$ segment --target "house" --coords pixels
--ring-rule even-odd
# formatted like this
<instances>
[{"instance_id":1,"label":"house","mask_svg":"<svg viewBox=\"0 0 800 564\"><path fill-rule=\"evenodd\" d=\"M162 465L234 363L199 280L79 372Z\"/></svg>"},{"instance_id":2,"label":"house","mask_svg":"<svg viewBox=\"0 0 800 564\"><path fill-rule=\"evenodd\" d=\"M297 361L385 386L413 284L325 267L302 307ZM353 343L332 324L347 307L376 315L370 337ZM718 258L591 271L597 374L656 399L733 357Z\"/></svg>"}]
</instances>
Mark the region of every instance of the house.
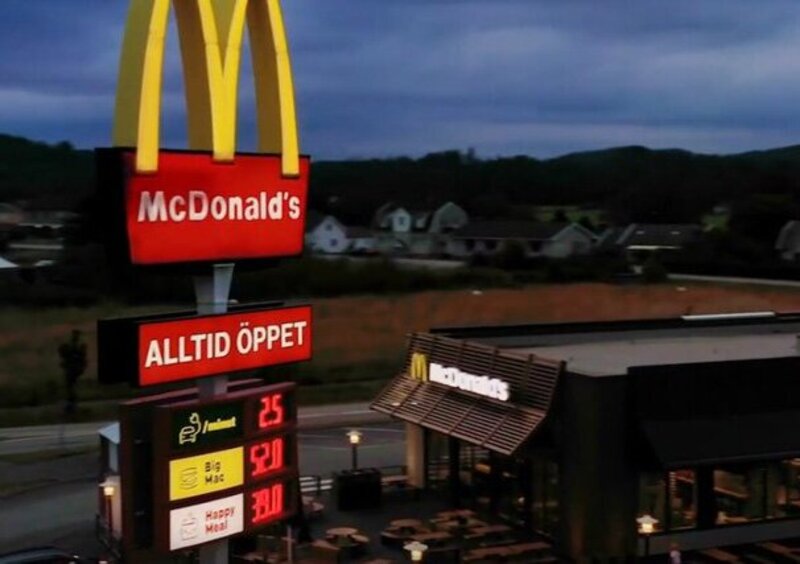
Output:
<instances>
[{"instance_id":1,"label":"house","mask_svg":"<svg viewBox=\"0 0 800 564\"><path fill-rule=\"evenodd\" d=\"M313 253L330 254L339 254L347 251L350 244L346 231L346 227L334 217L330 215L325 215L310 211L307 216L305 242L307 249Z\"/></svg>"},{"instance_id":2,"label":"house","mask_svg":"<svg viewBox=\"0 0 800 564\"><path fill-rule=\"evenodd\" d=\"M600 252L619 254L626 257L634 272L640 273L642 268L648 257L656 253L673 253L681 251L687 246L699 240L703 232L702 226L694 224L642 224L634 223L623 228L617 227L608 229L599 239L596 250Z\"/></svg>"},{"instance_id":3,"label":"house","mask_svg":"<svg viewBox=\"0 0 800 564\"><path fill-rule=\"evenodd\" d=\"M419 209L390 202L378 209L373 220L377 238L376 243L378 251L388 254L405 254L423 256L432 256L445 253L449 234L467 224L469 217L465 210L453 202L447 202L434 209Z\"/></svg>"},{"instance_id":4,"label":"house","mask_svg":"<svg viewBox=\"0 0 800 564\"><path fill-rule=\"evenodd\" d=\"M679 250L698 240L702 233L702 226L695 224L646 224L634 223L624 228L611 228L604 233L598 242L598 246L619 249L632 252L639 251L651 252L656 251L670 251Z\"/></svg>"},{"instance_id":5,"label":"house","mask_svg":"<svg viewBox=\"0 0 800 564\"><path fill-rule=\"evenodd\" d=\"M371 254L376 252L377 246L377 241L373 233L369 228L360 226L347 226L345 229L346 236L349 242L348 252L359 254Z\"/></svg>"},{"instance_id":6,"label":"house","mask_svg":"<svg viewBox=\"0 0 800 564\"><path fill-rule=\"evenodd\" d=\"M775 249L779 252L782 259L786 261L796 261L800 260L800 221L792 220L786 223L781 229L776 240Z\"/></svg>"},{"instance_id":7,"label":"house","mask_svg":"<svg viewBox=\"0 0 800 564\"><path fill-rule=\"evenodd\" d=\"M587 254L591 252L597 238L595 234L577 223L544 223L528 221L503 220L473 222L455 231L447 247L447 254L455 258L469 258L477 256L491 256L501 253L515 243L521 245L527 258L545 257L554 258L565 258L570 256Z\"/></svg>"}]
</instances>

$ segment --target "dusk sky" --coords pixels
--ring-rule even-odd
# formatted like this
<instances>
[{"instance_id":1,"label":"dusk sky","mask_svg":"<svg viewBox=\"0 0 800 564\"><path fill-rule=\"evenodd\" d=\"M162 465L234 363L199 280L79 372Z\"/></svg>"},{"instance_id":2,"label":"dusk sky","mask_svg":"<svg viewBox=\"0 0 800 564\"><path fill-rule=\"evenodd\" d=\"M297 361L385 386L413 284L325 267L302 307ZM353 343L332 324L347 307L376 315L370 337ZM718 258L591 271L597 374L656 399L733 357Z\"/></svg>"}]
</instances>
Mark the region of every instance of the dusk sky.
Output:
<instances>
[{"instance_id":1,"label":"dusk sky","mask_svg":"<svg viewBox=\"0 0 800 564\"><path fill-rule=\"evenodd\" d=\"M656 148L677 147L708 153L727 153L800 143L800 1L790 0L283 0L295 74L303 151L319 159L423 154L437 150L474 148L480 156L527 154L540 157L620 145L640 144ZM119 51L128 0L3 0L0 27L0 132L51 142L67 140L84 149L109 144ZM172 30L166 70L163 147L185 148L185 115L176 33ZM245 54L241 88L241 150L251 149L254 136L249 54Z\"/></svg>"}]
</instances>

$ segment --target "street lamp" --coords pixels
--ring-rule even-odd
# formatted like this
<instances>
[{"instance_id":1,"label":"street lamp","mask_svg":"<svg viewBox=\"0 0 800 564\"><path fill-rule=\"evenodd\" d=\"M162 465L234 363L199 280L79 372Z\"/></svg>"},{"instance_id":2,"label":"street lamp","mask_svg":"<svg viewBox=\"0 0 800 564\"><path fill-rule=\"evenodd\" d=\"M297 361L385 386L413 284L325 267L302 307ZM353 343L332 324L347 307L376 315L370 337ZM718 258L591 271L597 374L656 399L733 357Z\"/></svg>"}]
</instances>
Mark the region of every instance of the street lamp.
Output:
<instances>
[{"instance_id":1,"label":"street lamp","mask_svg":"<svg viewBox=\"0 0 800 564\"><path fill-rule=\"evenodd\" d=\"M645 515L636 519L639 526L638 532L645 537L645 557L649 557L649 545L650 537L654 531L655 527L659 522L659 521L648 514Z\"/></svg>"},{"instance_id":2,"label":"street lamp","mask_svg":"<svg viewBox=\"0 0 800 564\"><path fill-rule=\"evenodd\" d=\"M422 562L424 553L428 548L428 546L422 543L417 541L412 542L407 544L402 548L410 553L410 555L412 562Z\"/></svg>"},{"instance_id":3,"label":"street lamp","mask_svg":"<svg viewBox=\"0 0 800 564\"><path fill-rule=\"evenodd\" d=\"M113 511L112 500L115 493L115 484L108 479L99 485L102 489L105 502L105 509L109 540L113 539Z\"/></svg>"},{"instance_id":4,"label":"street lamp","mask_svg":"<svg viewBox=\"0 0 800 564\"><path fill-rule=\"evenodd\" d=\"M362 433L356 430L350 430L347 434L351 446L352 462L352 469L353 471L357 470L358 466L358 447L361 441Z\"/></svg>"}]
</instances>

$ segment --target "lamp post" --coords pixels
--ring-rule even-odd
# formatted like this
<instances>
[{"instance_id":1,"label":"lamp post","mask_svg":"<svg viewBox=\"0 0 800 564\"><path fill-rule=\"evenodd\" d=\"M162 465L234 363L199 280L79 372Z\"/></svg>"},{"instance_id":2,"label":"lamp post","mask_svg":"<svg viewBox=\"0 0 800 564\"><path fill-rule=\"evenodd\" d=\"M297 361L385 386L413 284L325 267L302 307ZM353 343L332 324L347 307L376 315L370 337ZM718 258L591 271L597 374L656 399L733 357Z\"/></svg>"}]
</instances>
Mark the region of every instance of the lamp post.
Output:
<instances>
[{"instance_id":1,"label":"lamp post","mask_svg":"<svg viewBox=\"0 0 800 564\"><path fill-rule=\"evenodd\" d=\"M352 462L352 469L353 471L357 470L358 466L358 447L361 441L362 433L356 430L350 430L347 434L351 446Z\"/></svg>"},{"instance_id":2,"label":"lamp post","mask_svg":"<svg viewBox=\"0 0 800 564\"><path fill-rule=\"evenodd\" d=\"M412 542L407 544L402 548L410 553L411 561L414 562L422 562L424 553L428 548L428 546L422 543L417 541Z\"/></svg>"},{"instance_id":3,"label":"lamp post","mask_svg":"<svg viewBox=\"0 0 800 564\"><path fill-rule=\"evenodd\" d=\"M649 557L650 546L649 548L650 537L654 531L655 527L659 522L659 521L648 514L646 514L636 519L639 526L638 531L640 534L644 536L645 544L645 557Z\"/></svg>"},{"instance_id":4,"label":"lamp post","mask_svg":"<svg viewBox=\"0 0 800 564\"><path fill-rule=\"evenodd\" d=\"M115 491L115 486L111 481L107 480L100 484L101 485L105 502L105 509L108 532L109 544L113 539L113 508L112 501Z\"/></svg>"}]
</instances>

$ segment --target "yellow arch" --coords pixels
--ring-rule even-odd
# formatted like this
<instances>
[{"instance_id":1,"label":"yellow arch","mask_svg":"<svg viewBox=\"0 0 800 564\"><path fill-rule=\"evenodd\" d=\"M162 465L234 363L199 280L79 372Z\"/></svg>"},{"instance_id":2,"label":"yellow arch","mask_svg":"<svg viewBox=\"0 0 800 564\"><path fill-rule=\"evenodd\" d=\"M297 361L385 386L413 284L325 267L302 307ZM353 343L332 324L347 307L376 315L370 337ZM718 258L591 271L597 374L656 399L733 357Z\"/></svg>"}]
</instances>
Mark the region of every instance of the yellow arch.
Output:
<instances>
[{"instance_id":1,"label":"yellow arch","mask_svg":"<svg viewBox=\"0 0 800 564\"><path fill-rule=\"evenodd\" d=\"M187 105L190 149L212 151L216 160L233 160L236 142L237 96L241 48L245 21L249 27L257 105L258 151L282 154L282 171L284 175L297 175L299 171L299 146L291 64L279 0L173 0L179 32ZM154 172L158 165L162 80L165 42L171 0L132 0L121 55L113 138L114 146L137 147L136 167L139 172Z\"/></svg>"}]
</instances>

